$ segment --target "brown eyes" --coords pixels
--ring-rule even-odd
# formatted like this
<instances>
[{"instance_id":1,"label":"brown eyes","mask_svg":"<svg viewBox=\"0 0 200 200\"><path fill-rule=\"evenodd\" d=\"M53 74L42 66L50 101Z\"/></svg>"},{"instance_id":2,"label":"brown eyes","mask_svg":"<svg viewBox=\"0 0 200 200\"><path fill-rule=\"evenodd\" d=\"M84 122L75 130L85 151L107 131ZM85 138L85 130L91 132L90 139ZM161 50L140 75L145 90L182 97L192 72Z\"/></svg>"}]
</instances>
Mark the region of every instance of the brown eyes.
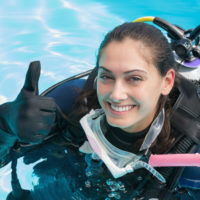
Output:
<instances>
[{"instance_id":1,"label":"brown eyes","mask_svg":"<svg viewBox=\"0 0 200 200\"><path fill-rule=\"evenodd\" d=\"M136 76L129 78L129 80L135 82L144 80L142 78L138 77L134 77Z\"/></svg>"},{"instance_id":2,"label":"brown eyes","mask_svg":"<svg viewBox=\"0 0 200 200\"><path fill-rule=\"evenodd\" d=\"M130 77L126 77L125 80L128 82L133 83L137 83L144 80L142 79L144 78L137 76L128 76ZM110 75L104 74L100 74L99 76L100 80L104 82L112 80L116 80L114 79L116 78Z\"/></svg>"}]
</instances>

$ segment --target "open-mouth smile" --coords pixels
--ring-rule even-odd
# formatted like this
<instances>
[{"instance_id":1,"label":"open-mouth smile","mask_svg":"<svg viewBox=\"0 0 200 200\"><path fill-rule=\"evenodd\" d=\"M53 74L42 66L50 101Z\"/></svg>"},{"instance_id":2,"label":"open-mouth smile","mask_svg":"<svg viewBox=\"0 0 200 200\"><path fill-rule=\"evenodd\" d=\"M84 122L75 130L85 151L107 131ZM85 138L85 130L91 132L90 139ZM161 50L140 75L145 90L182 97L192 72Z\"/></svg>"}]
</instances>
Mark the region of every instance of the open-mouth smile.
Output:
<instances>
[{"instance_id":1,"label":"open-mouth smile","mask_svg":"<svg viewBox=\"0 0 200 200\"><path fill-rule=\"evenodd\" d=\"M116 114L120 115L118 114L124 114L132 110L133 110L133 108L137 105L115 105L108 102L108 106L111 113Z\"/></svg>"}]
</instances>

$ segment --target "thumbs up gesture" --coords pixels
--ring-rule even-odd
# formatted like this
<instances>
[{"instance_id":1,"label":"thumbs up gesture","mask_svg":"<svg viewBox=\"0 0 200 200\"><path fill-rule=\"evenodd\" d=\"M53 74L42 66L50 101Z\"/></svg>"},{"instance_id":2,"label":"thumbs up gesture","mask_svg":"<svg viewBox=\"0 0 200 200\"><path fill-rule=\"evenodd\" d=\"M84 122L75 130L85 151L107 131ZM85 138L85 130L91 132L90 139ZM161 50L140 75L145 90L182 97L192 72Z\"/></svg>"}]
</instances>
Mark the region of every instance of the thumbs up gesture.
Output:
<instances>
[{"instance_id":1,"label":"thumbs up gesture","mask_svg":"<svg viewBox=\"0 0 200 200\"><path fill-rule=\"evenodd\" d=\"M12 102L8 103L8 111L6 114L6 120L10 130L11 130L12 134L16 135L17 139L22 142L33 143L40 143L49 133L51 129L55 126L56 114L58 107L55 102L53 98L49 97L42 96L38 96L38 83L41 69L39 60L31 63L27 72L24 85L16 99Z\"/></svg>"}]
</instances>

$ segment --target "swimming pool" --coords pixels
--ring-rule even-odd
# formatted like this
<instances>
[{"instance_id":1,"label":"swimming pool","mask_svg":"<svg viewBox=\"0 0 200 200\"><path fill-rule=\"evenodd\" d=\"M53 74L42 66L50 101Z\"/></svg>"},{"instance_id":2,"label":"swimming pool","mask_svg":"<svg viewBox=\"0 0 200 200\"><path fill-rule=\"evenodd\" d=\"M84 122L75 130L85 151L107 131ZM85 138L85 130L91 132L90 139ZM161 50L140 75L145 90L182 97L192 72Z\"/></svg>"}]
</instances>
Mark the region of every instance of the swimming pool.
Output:
<instances>
[{"instance_id":1,"label":"swimming pool","mask_svg":"<svg viewBox=\"0 0 200 200\"><path fill-rule=\"evenodd\" d=\"M41 60L42 70L39 88L41 92L53 84L65 78L93 67L95 62L98 46L103 37L106 32L122 22L129 21L144 16L158 16L187 29L196 27L199 24L198 15L200 8L200 2L198 1L179 0L175 1L171 0L162 2L157 0L138 1L134 0L118 1L98 1L88 0L84 1L78 0L69 1L63 0L52 1L42 0L37 0L33 2L22 0L10 0L6 1L1 1L0 16L0 96L0 103L14 99L18 93L23 84L24 78L29 62L35 60Z\"/></svg>"},{"instance_id":2,"label":"swimming pool","mask_svg":"<svg viewBox=\"0 0 200 200\"><path fill-rule=\"evenodd\" d=\"M98 47L106 32L122 22L131 21L139 17L146 16L158 16L167 20L174 24L177 24L187 29L196 27L199 23L200 1L183 1L179 0L175 2L171 0L165 2L156 0L138 1L134 0L118 1L101 1L85 0L84 2L80 0L67 1L63 0L52 1L42 0L31 1L19 0L1 1L0 14L0 77L0 103L14 99L18 93L23 84L25 74L30 61L37 60L41 61L42 70L39 88L41 92L53 84L77 73L91 68L95 65L95 61ZM41 163L45 163L45 157L41 157L38 161L25 161L21 157L18 161L17 175L21 185L24 189L30 190L41 181L36 175L32 182L26 181L33 178L34 166L38 166ZM11 164L9 164L0 169L0 200L5 200L11 189Z\"/></svg>"}]
</instances>

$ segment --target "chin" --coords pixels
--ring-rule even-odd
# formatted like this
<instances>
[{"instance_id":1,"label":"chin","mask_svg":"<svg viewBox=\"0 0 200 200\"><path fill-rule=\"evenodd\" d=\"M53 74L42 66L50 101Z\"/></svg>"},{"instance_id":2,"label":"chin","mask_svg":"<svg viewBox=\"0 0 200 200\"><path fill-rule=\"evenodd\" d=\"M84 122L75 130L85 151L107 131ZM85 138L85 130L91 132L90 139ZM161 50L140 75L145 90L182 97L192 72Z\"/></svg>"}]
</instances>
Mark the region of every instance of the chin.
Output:
<instances>
[{"instance_id":1,"label":"chin","mask_svg":"<svg viewBox=\"0 0 200 200\"><path fill-rule=\"evenodd\" d=\"M124 119L123 122L121 119L121 121L114 119L116 120L109 120L107 117L107 121L110 126L119 128L124 129L124 128L128 128L132 125L125 123Z\"/></svg>"}]
</instances>

